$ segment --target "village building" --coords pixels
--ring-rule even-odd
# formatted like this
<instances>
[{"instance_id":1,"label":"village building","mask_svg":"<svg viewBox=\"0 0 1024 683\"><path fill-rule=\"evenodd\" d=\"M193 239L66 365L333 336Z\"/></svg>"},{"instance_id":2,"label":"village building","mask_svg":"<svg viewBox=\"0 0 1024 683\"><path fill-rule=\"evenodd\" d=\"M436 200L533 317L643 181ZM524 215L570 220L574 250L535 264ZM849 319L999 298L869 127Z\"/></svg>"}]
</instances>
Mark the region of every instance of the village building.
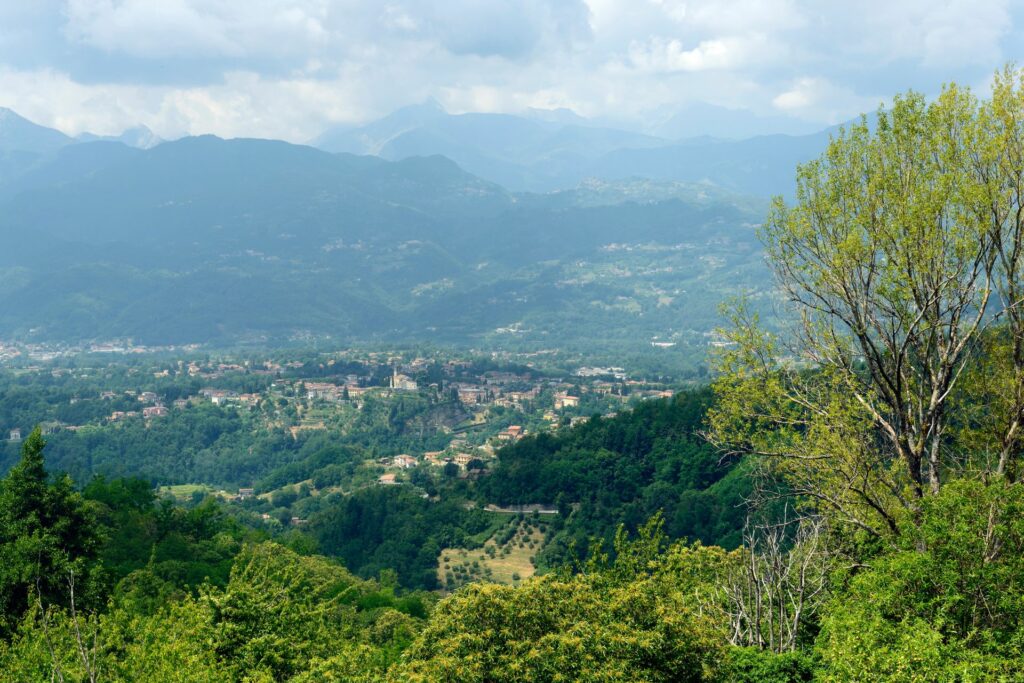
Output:
<instances>
[{"instance_id":1,"label":"village building","mask_svg":"<svg viewBox=\"0 0 1024 683\"><path fill-rule=\"evenodd\" d=\"M393 458L393 466L404 469L408 469L416 467L418 463L417 459L407 454L401 454L403 455L398 455Z\"/></svg>"},{"instance_id":2,"label":"village building","mask_svg":"<svg viewBox=\"0 0 1024 683\"><path fill-rule=\"evenodd\" d=\"M237 399L238 395L236 392L225 390L206 389L201 393L208 398L215 405L220 406Z\"/></svg>"},{"instance_id":3,"label":"village building","mask_svg":"<svg viewBox=\"0 0 1024 683\"><path fill-rule=\"evenodd\" d=\"M486 402L487 394L486 390L479 387L469 386L459 386L457 390L459 399L464 405L473 406L481 404Z\"/></svg>"},{"instance_id":4,"label":"village building","mask_svg":"<svg viewBox=\"0 0 1024 683\"><path fill-rule=\"evenodd\" d=\"M644 399L656 399L673 398L674 392L670 390L650 390L644 392Z\"/></svg>"},{"instance_id":5,"label":"village building","mask_svg":"<svg viewBox=\"0 0 1024 683\"><path fill-rule=\"evenodd\" d=\"M514 373L497 371L488 371L483 374L482 378L485 383L489 385L501 385L524 381L525 378Z\"/></svg>"},{"instance_id":6,"label":"village building","mask_svg":"<svg viewBox=\"0 0 1024 683\"><path fill-rule=\"evenodd\" d=\"M393 485L397 484L396 475L395 473L386 473L381 475L378 479L378 483L382 485Z\"/></svg>"},{"instance_id":7,"label":"village building","mask_svg":"<svg viewBox=\"0 0 1024 683\"><path fill-rule=\"evenodd\" d=\"M304 384L307 399L312 400L318 400L335 401L340 400L344 390L343 387L330 383L308 382Z\"/></svg>"},{"instance_id":8,"label":"village building","mask_svg":"<svg viewBox=\"0 0 1024 683\"><path fill-rule=\"evenodd\" d=\"M423 460L428 464L435 466L442 466L447 461L444 457L444 451L433 451L424 453Z\"/></svg>"},{"instance_id":9,"label":"village building","mask_svg":"<svg viewBox=\"0 0 1024 683\"><path fill-rule=\"evenodd\" d=\"M509 399L517 403L522 403L536 399L539 394L539 389L535 387L528 391L509 391L506 395Z\"/></svg>"},{"instance_id":10,"label":"village building","mask_svg":"<svg viewBox=\"0 0 1024 683\"><path fill-rule=\"evenodd\" d=\"M150 419L160 417L164 417L168 415L168 409L162 405L157 405L155 406L145 407L143 410L143 417L146 419Z\"/></svg>"},{"instance_id":11,"label":"village building","mask_svg":"<svg viewBox=\"0 0 1024 683\"><path fill-rule=\"evenodd\" d=\"M512 441L518 440L524 436L524 431L522 427L518 425L512 425L498 434L497 438L501 440Z\"/></svg>"},{"instance_id":12,"label":"village building","mask_svg":"<svg viewBox=\"0 0 1024 683\"><path fill-rule=\"evenodd\" d=\"M554 406L555 410L561 410L565 408L569 408L578 407L580 401L579 397L564 393L557 393L554 397Z\"/></svg>"},{"instance_id":13,"label":"village building","mask_svg":"<svg viewBox=\"0 0 1024 683\"><path fill-rule=\"evenodd\" d=\"M393 372L391 380L391 388L400 391L418 391L418 386L415 380L408 376L400 373L395 369Z\"/></svg>"}]
</instances>

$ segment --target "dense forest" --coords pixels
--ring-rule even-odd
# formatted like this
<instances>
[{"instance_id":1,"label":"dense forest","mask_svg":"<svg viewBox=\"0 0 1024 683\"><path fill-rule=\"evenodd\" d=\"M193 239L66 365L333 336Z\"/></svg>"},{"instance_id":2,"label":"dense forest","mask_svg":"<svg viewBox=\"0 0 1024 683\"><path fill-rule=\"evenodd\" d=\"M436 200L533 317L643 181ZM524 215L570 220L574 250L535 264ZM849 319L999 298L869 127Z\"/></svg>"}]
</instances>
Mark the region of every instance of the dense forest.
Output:
<instances>
[{"instance_id":1,"label":"dense forest","mask_svg":"<svg viewBox=\"0 0 1024 683\"><path fill-rule=\"evenodd\" d=\"M529 438L501 450L494 474L480 481L479 499L504 505L549 504L559 508L565 527L547 550L551 565L566 562L570 546L583 555L593 538L610 543L620 525L634 531L657 513L664 517L666 534L673 539L687 538L732 549L739 545L748 510L746 503L753 493L753 484L746 467L723 459L699 434L713 394L707 390L679 393L673 400L647 401L629 412L610 418L595 416L573 430Z\"/></svg>"},{"instance_id":2,"label":"dense forest","mask_svg":"<svg viewBox=\"0 0 1024 683\"><path fill-rule=\"evenodd\" d=\"M390 570L371 580L356 578L335 560L313 554L300 537L270 540L238 524L211 500L189 510L154 499L148 484L135 480L94 481L78 493L66 479L47 479L39 434L27 439L22 460L4 480L0 500L1 595L4 618L0 660L10 681L40 680L337 681L473 680L746 681L859 680L1012 680L1020 661L1018 642L1024 536L1018 486L995 488L973 480L953 483L923 506L920 520L907 520L898 542L859 550L872 558L861 569L821 566L822 550L799 544L775 556L709 546L668 541L659 515L632 536L620 531L608 551L515 587L475 583L448 597L399 589ZM808 586L807 623L798 633L790 599ZM757 596L744 583L751 574L763 583ZM979 551L993 542L1001 548L996 558ZM750 610L758 605L767 611L758 618ZM995 525L986 513L997 509ZM775 608L782 622L767 616Z\"/></svg>"}]
</instances>

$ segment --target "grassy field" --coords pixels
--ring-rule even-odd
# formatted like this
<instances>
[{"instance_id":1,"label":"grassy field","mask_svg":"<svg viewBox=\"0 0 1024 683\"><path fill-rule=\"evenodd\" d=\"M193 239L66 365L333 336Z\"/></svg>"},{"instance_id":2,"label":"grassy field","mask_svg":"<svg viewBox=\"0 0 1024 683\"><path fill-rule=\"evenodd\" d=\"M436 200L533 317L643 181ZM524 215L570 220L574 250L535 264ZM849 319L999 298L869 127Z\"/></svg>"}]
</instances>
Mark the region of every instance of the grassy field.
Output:
<instances>
[{"instance_id":1,"label":"grassy field","mask_svg":"<svg viewBox=\"0 0 1024 683\"><path fill-rule=\"evenodd\" d=\"M159 494L169 494L180 500L189 500L195 492L209 493L213 493L214 489L206 485L200 484L179 484L181 485L164 486L160 487Z\"/></svg>"},{"instance_id":2,"label":"grassy field","mask_svg":"<svg viewBox=\"0 0 1024 683\"><path fill-rule=\"evenodd\" d=\"M450 591L472 581L488 581L510 585L515 585L534 574L536 569L533 559L543 546L545 539L544 522L511 520L510 524L500 529L480 548L473 550L454 548L441 550L438 561L438 578L442 586Z\"/></svg>"}]
</instances>

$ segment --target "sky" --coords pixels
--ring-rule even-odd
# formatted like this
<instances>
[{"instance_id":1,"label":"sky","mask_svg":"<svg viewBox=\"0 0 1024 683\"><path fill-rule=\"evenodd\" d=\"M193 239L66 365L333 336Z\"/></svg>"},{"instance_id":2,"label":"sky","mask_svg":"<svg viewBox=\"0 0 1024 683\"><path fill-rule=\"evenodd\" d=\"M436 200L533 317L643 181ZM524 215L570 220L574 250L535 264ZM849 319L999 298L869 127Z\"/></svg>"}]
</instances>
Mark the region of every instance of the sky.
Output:
<instances>
[{"instance_id":1,"label":"sky","mask_svg":"<svg viewBox=\"0 0 1024 683\"><path fill-rule=\"evenodd\" d=\"M0 103L30 119L74 135L86 131L109 136L141 123L165 138L204 133L307 141L330 126L362 124L400 107L434 98L450 112L521 112L528 109L568 108L583 116L637 130L654 131L678 112L689 112L692 127L709 126L718 106L742 111L736 133L815 130L873 110L896 93L911 88L932 94L950 80L984 90L994 71L1012 60L1024 62L1024 0L435 0L0 0Z\"/></svg>"}]
</instances>

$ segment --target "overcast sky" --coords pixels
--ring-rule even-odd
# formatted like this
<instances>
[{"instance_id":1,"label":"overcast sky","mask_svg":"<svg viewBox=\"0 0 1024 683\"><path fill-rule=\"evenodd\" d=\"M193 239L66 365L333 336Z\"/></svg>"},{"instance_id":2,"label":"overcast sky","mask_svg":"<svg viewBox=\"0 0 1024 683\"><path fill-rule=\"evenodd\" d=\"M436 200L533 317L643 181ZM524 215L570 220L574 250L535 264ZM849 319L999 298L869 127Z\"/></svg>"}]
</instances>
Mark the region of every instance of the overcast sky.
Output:
<instances>
[{"instance_id":1,"label":"overcast sky","mask_svg":"<svg viewBox=\"0 0 1024 683\"><path fill-rule=\"evenodd\" d=\"M1024 0L564 0L0 0L0 103L35 121L75 134L85 130L110 135L141 122L165 137L211 132L223 136L260 136L306 141L331 124L365 122L403 105L434 97L450 111L521 111L527 108L571 108L582 115L649 126L696 102L749 110L762 117L780 117L818 128L875 108L894 93L912 87L930 94L950 79L983 89L992 72L1009 60L1024 60Z\"/></svg>"}]
</instances>

